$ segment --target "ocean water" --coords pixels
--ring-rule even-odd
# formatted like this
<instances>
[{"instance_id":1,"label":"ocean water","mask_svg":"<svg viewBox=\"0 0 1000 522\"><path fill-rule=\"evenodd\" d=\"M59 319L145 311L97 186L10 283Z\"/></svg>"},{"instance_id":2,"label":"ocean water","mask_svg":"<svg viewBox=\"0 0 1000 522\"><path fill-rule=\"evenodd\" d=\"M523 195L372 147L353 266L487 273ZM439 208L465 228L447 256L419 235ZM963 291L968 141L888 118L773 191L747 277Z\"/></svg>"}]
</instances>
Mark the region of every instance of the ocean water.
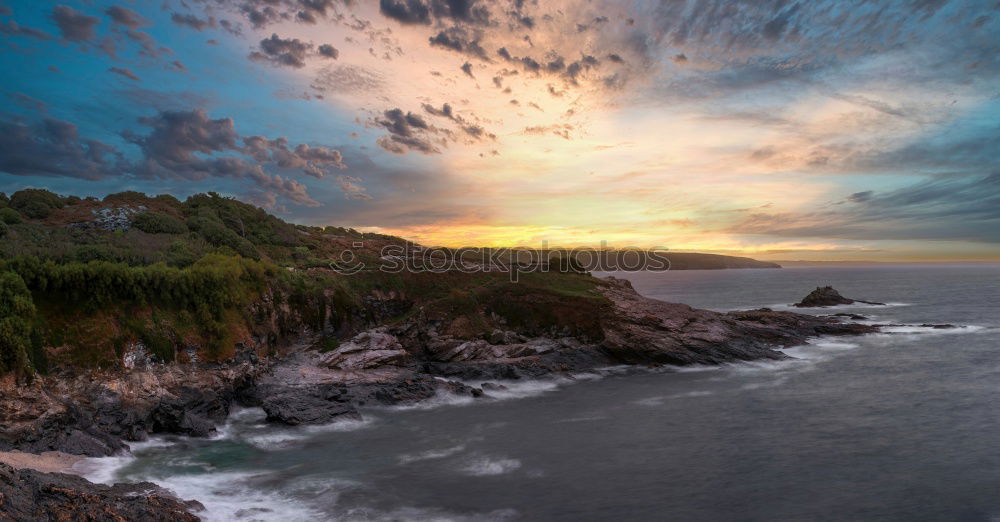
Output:
<instances>
[{"instance_id":1,"label":"ocean water","mask_svg":"<svg viewBox=\"0 0 1000 522\"><path fill-rule=\"evenodd\" d=\"M795 360L640 372L615 369L558 380L514 383L503 396L486 401L443 397L419 407L365 410L365 420L307 428L278 428L265 425L261 410L238 411L215 440L159 439L134 447L134 456L87 460L84 470L93 479L107 482L151 480L204 504L206 520L709 520L1000 520L1000 266L957 266L810 268L622 274L644 295L716 310L788 306L819 285L832 284L846 296L890 303L887 307L844 307L834 310L866 314L878 322L900 324L888 333L849 338L821 339L787 351ZM939 331L918 326L924 323L954 323L961 329Z\"/></svg>"}]
</instances>

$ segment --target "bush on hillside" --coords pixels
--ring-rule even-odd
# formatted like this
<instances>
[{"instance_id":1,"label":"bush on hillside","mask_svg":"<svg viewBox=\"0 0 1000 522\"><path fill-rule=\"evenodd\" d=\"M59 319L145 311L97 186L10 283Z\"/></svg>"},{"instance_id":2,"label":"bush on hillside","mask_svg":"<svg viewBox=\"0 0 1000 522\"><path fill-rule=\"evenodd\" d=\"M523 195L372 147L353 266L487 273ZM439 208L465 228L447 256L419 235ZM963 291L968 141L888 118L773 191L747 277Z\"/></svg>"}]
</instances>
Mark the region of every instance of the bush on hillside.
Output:
<instances>
[{"instance_id":1,"label":"bush on hillside","mask_svg":"<svg viewBox=\"0 0 1000 522\"><path fill-rule=\"evenodd\" d=\"M4 192L0 192L0 208L8 207L9 203L9 197Z\"/></svg>"},{"instance_id":2,"label":"bush on hillside","mask_svg":"<svg viewBox=\"0 0 1000 522\"><path fill-rule=\"evenodd\" d=\"M7 207L5 208L0 208L0 221L8 225L13 224L18 224L22 223L22 219L20 214L15 210L11 208Z\"/></svg>"},{"instance_id":3,"label":"bush on hillside","mask_svg":"<svg viewBox=\"0 0 1000 522\"><path fill-rule=\"evenodd\" d=\"M2 221L0 221L0 238L2 238L6 236L8 232L8 226Z\"/></svg>"},{"instance_id":4,"label":"bush on hillside","mask_svg":"<svg viewBox=\"0 0 1000 522\"><path fill-rule=\"evenodd\" d=\"M188 227L180 221L166 214L151 211L139 214L133 220L132 225L139 230L153 234L163 233L174 234L180 234L188 232Z\"/></svg>"},{"instance_id":5,"label":"bush on hillside","mask_svg":"<svg viewBox=\"0 0 1000 522\"><path fill-rule=\"evenodd\" d=\"M31 325L35 312L35 308L31 295L21 277L11 271L0 272L0 373L13 372L22 375L31 374L31 365L27 355L31 341Z\"/></svg>"},{"instance_id":6,"label":"bush on hillside","mask_svg":"<svg viewBox=\"0 0 1000 522\"><path fill-rule=\"evenodd\" d=\"M144 193L136 191L124 191L107 195L102 199L106 203L124 203L144 201L148 199L148 196Z\"/></svg>"},{"instance_id":7,"label":"bush on hillside","mask_svg":"<svg viewBox=\"0 0 1000 522\"><path fill-rule=\"evenodd\" d=\"M43 219L49 216L52 210L62 208L64 205L63 200L56 194L50 191L42 189L26 189L15 192L10 199L10 206L30 218L35 219Z\"/></svg>"}]
</instances>

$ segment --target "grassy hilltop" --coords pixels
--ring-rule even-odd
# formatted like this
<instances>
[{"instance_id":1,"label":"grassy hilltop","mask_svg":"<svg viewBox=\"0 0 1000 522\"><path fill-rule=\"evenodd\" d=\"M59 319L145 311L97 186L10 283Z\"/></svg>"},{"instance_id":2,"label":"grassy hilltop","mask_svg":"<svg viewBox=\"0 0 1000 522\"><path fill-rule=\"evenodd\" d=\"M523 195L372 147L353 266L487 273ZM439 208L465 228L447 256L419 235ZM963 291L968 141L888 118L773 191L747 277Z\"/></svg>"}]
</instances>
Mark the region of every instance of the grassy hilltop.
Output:
<instances>
[{"instance_id":1,"label":"grassy hilltop","mask_svg":"<svg viewBox=\"0 0 1000 522\"><path fill-rule=\"evenodd\" d=\"M168 195L153 196L127 191L102 198L63 197L44 190L29 189L0 197L0 353L0 371L21 375L91 368L120 368L126 353L139 344L159 362L230 359L240 347L253 346L272 352L284 341L309 333L321 350L336 346L338 339L367 326L420 314L448 319L453 334L471 338L489 334L498 317L529 329L589 328L579 315L597 314L603 299L590 291L601 282L583 274L557 272L521 274L519 285L510 284L507 272L387 273L378 270L383 247L407 245L401 238L336 227L312 227L288 223L253 206L214 194L199 194L182 201ZM362 262L369 269L351 276L338 273L345 249L352 252L351 264Z\"/></svg>"}]
</instances>

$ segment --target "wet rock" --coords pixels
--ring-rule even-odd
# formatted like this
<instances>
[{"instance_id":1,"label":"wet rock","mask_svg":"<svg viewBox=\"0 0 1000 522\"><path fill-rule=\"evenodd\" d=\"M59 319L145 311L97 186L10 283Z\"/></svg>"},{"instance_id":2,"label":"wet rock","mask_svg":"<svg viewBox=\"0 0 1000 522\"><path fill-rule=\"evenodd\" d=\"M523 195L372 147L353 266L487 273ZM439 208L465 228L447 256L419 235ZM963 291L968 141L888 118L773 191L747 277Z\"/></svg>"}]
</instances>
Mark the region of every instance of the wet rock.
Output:
<instances>
[{"instance_id":1,"label":"wet rock","mask_svg":"<svg viewBox=\"0 0 1000 522\"><path fill-rule=\"evenodd\" d=\"M265 411L268 421L291 425L314 424L326 424L338 419L360 419L361 417L356 408L349 402L349 398L341 387L334 386L311 386L306 388L294 387L286 387L262 391L261 408Z\"/></svg>"},{"instance_id":2,"label":"wet rock","mask_svg":"<svg viewBox=\"0 0 1000 522\"><path fill-rule=\"evenodd\" d=\"M380 329L360 333L346 343L322 357L322 362L331 368L348 369L366 369L389 365L401 366L408 362L410 355L402 346L396 337Z\"/></svg>"},{"instance_id":3,"label":"wet rock","mask_svg":"<svg viewBox=\"0 0 1000 522\"><path fill-rule=\"evenodd\" d=\"M205 509L197 502L180 500L165 490L149 482L130 484L117 484L110 486L92 483L78 476L58 473L43 473L31 470L13 468L0 463L0 520L35 521L68 520L112 520L117 521L134 520L171 522L176 521L196 521L201 520L191 512Z\"/></svg>"},{"instance_id":4,"label":"wet rock","mask_svg":"<svg viewBox=\"0 0 1000 522\"><path fill-rule=\"evenodd\" d=\"M848 305L856 303L861 303L875 305L885 305L885 303L871 302L867 301L850 299L843 296L831 286L818 287L798 303L796 303L792 306L803 308L812 307L825 307L841 305Z\"/></svg>"}]
</instances>

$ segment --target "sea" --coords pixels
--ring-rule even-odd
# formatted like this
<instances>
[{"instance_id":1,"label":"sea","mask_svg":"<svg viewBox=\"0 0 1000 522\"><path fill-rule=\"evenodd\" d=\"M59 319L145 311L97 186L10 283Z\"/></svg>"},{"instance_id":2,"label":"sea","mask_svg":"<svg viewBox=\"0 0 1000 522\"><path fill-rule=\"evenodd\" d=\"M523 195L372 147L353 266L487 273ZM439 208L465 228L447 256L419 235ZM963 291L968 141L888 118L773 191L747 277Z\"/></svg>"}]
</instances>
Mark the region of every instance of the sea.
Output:
<instances>
[{"instance_id":1,"label":"sea","mask_svg":"<svg viewBox=\"0 0 1000 522\"><path fill-rule=\"evenodd\" d=\"M875 335L818 339L784 351L793 359L706 367L635 369L615 367L548 380L506 382L507 390L487 399L441 396L416 406L364 409L363 420L296 428L268 426L260 409L237 410L214 439L157 438L133 446L131 455L85 460L78 469L89 479L102 482L151 481L204 505L203 520L279 521L354 520L449 521L832 521L1000 520L1000 265L865 266L623 273L644 296L720 311L765 307L786 309L818 286L832 285L847 297L888 303L802 311L813 314L858 313L873 323L894 325ZM938 329L926 325L947 323L958 328Z\"/></svg>"}]
</instances>

